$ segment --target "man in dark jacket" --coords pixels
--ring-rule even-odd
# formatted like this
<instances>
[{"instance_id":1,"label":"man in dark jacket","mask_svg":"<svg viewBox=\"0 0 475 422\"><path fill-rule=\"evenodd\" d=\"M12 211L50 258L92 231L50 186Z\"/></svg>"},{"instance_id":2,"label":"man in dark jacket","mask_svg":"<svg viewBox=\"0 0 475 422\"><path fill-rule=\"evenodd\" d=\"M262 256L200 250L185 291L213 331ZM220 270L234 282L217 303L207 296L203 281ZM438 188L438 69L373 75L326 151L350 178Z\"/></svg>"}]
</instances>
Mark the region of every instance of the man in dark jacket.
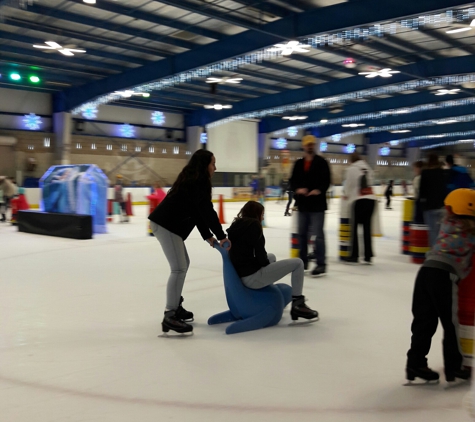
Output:
<instances>
[{"instance_id":1,"label":"man in dark jacket","mask_svg":"<svg viewBox=\"0 0 475 422\"><path fill-rule=\"evenodd\" d=\"M462 188L468 188L473 189L475 186L475 184L468 171L467 168L460 166L455 164L453 155L446 155L446 163L448 168L447 173L447 194L457 189Z\"/></svg>"},{"instance_id":2,"label":"man in dark jacket","mask_svg":"<svg viewBox=\"0 0 475 422\"><path fill-rule=\"evenodd\" d=\"M291 180L291 186L297 198L297 204L299 213L298 218L300 257L304 263L304 267L308 269L308 236L310 228L311 234L315 236L315 240L314 251L317 264L311 275L317 277L325 275L326 271L326 253L324 231L323 231L325 212L327 208L326 193L331 182L331 178L329 166L326 160L315 153L316 139L313 135L305 135L302 140L302 144L305 154L303 158L296 161L293 170Z\"/></svg>"}]
</instances>

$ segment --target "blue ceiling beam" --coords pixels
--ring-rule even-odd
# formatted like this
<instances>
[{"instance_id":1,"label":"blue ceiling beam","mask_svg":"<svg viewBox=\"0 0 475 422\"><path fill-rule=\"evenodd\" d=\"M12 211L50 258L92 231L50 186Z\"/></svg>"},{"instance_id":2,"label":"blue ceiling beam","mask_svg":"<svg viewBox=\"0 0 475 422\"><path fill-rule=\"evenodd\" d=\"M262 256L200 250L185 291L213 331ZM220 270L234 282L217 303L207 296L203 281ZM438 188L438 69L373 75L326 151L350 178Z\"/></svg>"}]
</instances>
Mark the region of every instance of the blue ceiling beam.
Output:
<instances>
[{"instance_id":1,"label":"blue ceiling beam","mask_svg":"<svg viewBox=\"0 0 475 422\"><path fill-rule=\"evenodd\" d=\"M224 38L226 35L219 32L195 25L190 24L176 19L167 18L147 11L142 11L138 8L134 8L123 6L119 4L105 1L100 1L92 6L85 5L82 0L71 0L72 2L95 9L101 10L141 20L158 25L185 31L217 40Z\"/></svg>"},{"instance_id":2,"label":"blue ceiling beam","mask_svg":"<svg viewBox=\"0 0 475 422\"><path fill-rule=\"evenodd\" d=\"M123 61L143 65L153 62L149 60L145 60L131 56L116 53L112 53L102 50L87 48L87 55L89 55L121 61ZM38 38L23 35L0 30L0 39L3 38L14 41L25 43L31 46L34 44L41 44L42 42L37 39ZM52 58L50 53L42 53L44 56L44 58ZM33 51L38 51L42 52L41 48Z\"/></svg>"},{"instance_id":3,"label":"blue ceiling beam","mask_svg":"<svg viewBox=\"0 0 475 422\"><path fill-rule=\"evenodd\" d=\"M270 73L261 73L258 71L253 70L253 71L246 70L243 68L236 70L236 74L249 76L261 79L263 81L259 83L264 84L267 80L277 82L283 84L288 84L302 87L311 85L310 83L299 80L291 79L282 76L278 76L274 74ZM270 90L270 87L274 87L277 85L273 84L272 85L268 85Z\"/></svg>"},{"instance_id":4,"label":"blue ceiling beam","mask_svg":"<svg viewBox=\"0 0 475 422\"><path fill-rule=\"evenodd\" d=\"M228 94L240 96L241 98L244 96L249 95L253 97L257 97L260 93L255 90L250 89L242 83L236 85L223 83L224 84L218 84L216 88L216 92L222 95L226 95ZM179 86L187 89L192 88L196 88L196 92L202 92L210 93L211 89L210 84L206 83L202 81L191 81Z\"/></svg>"},{"instance_id":5,"label":"blue ceiling beam","mask_svg":"<svg viewBox=\"0 0 475 422\"><path fill-rule=\"evenodd\" d=\"M52 61L59 62L57 66L62 68L65 61L75 65L91 67L99 69L104 69L116 72L122 72L129 69L122 66L75 57L66 57L59 53L46 54L37 49L29 49L6 45L1 45L1 52L8 52L23 55L28 57L30 56ZM51 63L49 66L53 66Z\"/></svg>"},{"instance_id":6,"label":"blue ceiling beam","mask_svg":"<svg viewBox=\"0 0 475 422\"><path fill-rule=\"evenodd\" d=\"M99 83L93 83L79 88L67 90L55 100L56 111L69 110L101 95L160 79L179 73L215 63L275 44L281 41L283 37L292 39L309 36L316 33L326 33L341 29L383 21L392 20L407 16L417 15L428 11L443 9L465 5L467 0L421 0L409 2L402 2L398 0L361 0L357 2L342 3L298 14L294 14L261 27L266 33L249 30L197 48L140 68L129 71L119 75L115 75ZM280 35L268 35L267 33Z\"/></svg>"},{"instance_id":7,"label":"blue ceiling beam","mask_svg":"<svg viewBox=\"0 0 475 422\"><path fill-rule=\"evenodd\" d=\"M350 69L345 67L342 63L338 64L324 61L314 57L315 56L306 56L302 54L292 54L290 58L294 60L306 63L311 65L325 68L331 70L333 70L353 76L358 73L358 69Z\"/></svg>"},{"instance_id":8,"label":"blue ceiling beam","mask_svg":"<svg viewBox=\"0 0 475 422\"><path fill-rule=\"evenodd\" d=\"M416 53L421 56L425 59L434 59L443 58L444 56L439 53L435 51L429 51L415 43L412 43L404 40L399 37L390 34L386 34L381 38L389 42L393 45L399 46L409 50Z\"/></svg>"},{"instance_id":9,"label":"blue ceiling beam","mask_svg":"<svg viewBox=\"0 0 475 422\"><path fill-rule=\"evenodd\" d=\"M397 95L391 98L377 99L370 99L369 101L358 103L349 103L344 105L341 113L335 114L329 113L329 108L319 109L315 109L295 114L309 116L305 121L290 122L279 117L271 117L263 119L259 124L259 133L269 133L281 130L297 124L302 124L314 122L317 123L324 119L329 120L339 118L359 115L369 113L375 113L400 108L411 107L450 100L456 100L466 98L473 96L468 93L462 92L457 95L443 96L436 96L428 91L415 94L405 95ZM381 119L374 119L375 124ZM420 113L414 113L415 118Z\"/></svg>"},{"instance_id":10,"label":"blue ceiling beam","mask_svg":"<svg viewBox=\"0 0 475 422\"><path fill-rule=\"evenodd\" d=\"M36 39L36 44L48 40L52 40L51 35L55 40L59 37L64 38L71 38L83 41L87 41L106 46L114 47L125 50L130 50L139 53L156 56L157 58L166 57L173 55L172 53L159 50L155 48L150 48L124 41L115 41L114 39L101 36L90 35L84 32L73 31L51 25L39 24L16 18L4 17L4 24L18 28L25 29L30 29L45 34L44 37ZM141 36L143 37L143 32Z\"/></svg>"},{"instance_id":11,"label":"blue ceiling beam","mask_svg":"<svg viewBox=\"0 0 475 422\"><path fill-rule=\"evenodd\" d=\"M139 37L187 49L191 49L197 46L197 44L187 41L146 31L136 29L106 21L52 8L35 4L28 7L28 13L33 13L45 16L53 17L60 20L69 21L80 24L90 26L94 28L99 28L114 32L130 35L134 37Z\"/></svg>"},{"instance_id":12,"label":"blue ceiling beam","mask_svg":"<svg viewBox=\"0 0 475 422\"><path fill-rule=\"evenodd\" d=\"M375 131L384 126L397 125L440 119L448 119L471 114L475 114L475 105L464 106L433 110L416 113L412 113L397 115L391 115L383 118L366 121L366 129L370 126L375 128ZM336 134L348 132L355 130L355 128L342 127L342 124L332 125L327 125L329 124L312 129L321 137L327 137ZM445 125L436 125L440 127L451 127L452 123ZM387 133L387 130L381 129L381 132L375 132L378 133ZM423 126L422 128L427 128L433 126ZM397 136L397 134L391 134L392 137ZM358 129L365 129L364 126ZM412 131L416 129L408 128Z\"/></svg>"},{"instance_id":13,"label":"blue ceiling beam","mask_svg":"<svg viewBox=\"0 0 475 422\"><path fill-rule=\"evenodd\" d=\"M276 17L284 17L289 15L292 13L291 10L285 8L268 2L264 0L233 0L235 2L262 12L268 13Z\"/></svg>"},{"instance_id":14,"label":"blue ceiling beam","mask_svg":"<svg viewBox=\"0 0 475 422\"><path fill-rule=\"evenodd\" d=\"M453 132L474 131L474 122L467 122L465 123L457 123L451 124L430 126L413 129L410 133L394 134L386 132L382 132L370 134L366 134L370 141L369 144L376 144L385 143L394 140L402 140L411 138L417 136L436 135ZM444 138L434 138L432 143L437 143L444 142Z\"/></svg>"},{"instance_id":15,"label":"blue ceiling beam","mask_svg":"<svg viewBox=\"0 0 475 422\"><path fill-rule=\"evenodd\" d=\"M231 110L223 110L211 113L209 109L196 116L196 121L203 125L234 115L305 102L320 98L334 97L341 94L406 82L416 79L421 79L458 74L475 73L475 61L472 56L459 57L418 62L397 68L401 73L394 75L390 78L367 78L359 76L326 83L266 96L240 102Z\"/></svg>"},{"instance_id":16,"label":"blue ceiling beam","mask_svg":"<svg viewBox=\"0 0 475 422\"><path fill-rule=\"evenodd\" d=\"M284 65L285 64L275 63L270 61L268 62L262 63L262 66L268 69L271 69L287 73L291 75L295 75L313 79L322 80L327 82L336 80L336 78L322 74L321 74L303 69L293 67Z\"/></svg>"}]
</instances>

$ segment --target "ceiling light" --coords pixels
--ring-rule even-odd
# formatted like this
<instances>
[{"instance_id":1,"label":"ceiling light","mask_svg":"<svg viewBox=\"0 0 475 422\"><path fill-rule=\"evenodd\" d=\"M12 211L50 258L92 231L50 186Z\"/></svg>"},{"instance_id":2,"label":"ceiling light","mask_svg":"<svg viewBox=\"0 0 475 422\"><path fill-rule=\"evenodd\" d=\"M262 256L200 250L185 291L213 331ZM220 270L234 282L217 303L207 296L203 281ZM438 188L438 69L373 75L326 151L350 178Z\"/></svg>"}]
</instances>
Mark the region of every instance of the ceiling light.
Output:
<instances>
[{"instance_id":1,"label":"ceiling light","mask_svg":"<svg viewBox=\"0 0 475 422\"><path fill-rule=\"evenodd\" d=\"M150 97L150 94L145 92L136 92L132 90L127 90L123 91L116 91L113 93L119 95L124 98L129 98L133 96L141 96L146 98Z\"/></svg>"},{"instance_id":2,"label":"ceiling light","mask_svg":"<svg viewBox=\"0 0 475 422\"><path fill-rule=\"evenodd\" d=\"M351 123L349 124L342 124L342 127L347 127L354 128L362 126L365 126L365 124L361 123Z\"/></svg>"},{"instance_id":3,"label":"ceiling light","mask_svg":"<svg viewBox=\"0 0 475 422\"><path fill-rule=\"evenodd\" d=\"M11 73L9 76L11 77L9 78L16 81L21 80L21 75L17 73Z\"/></svg>"},{"instance_id":4,"label":"ceiling light","mask_svg":"<svg viewBox=\"0 0 475 422\"><path fill-rule=\"evenodd\" d=\"M441 124L447 124L456 123L459 121L456 119L447 119L449 120L436 121L435 123L440 125Z\"/></svg>"},{"instance_id":5,"label":"ceiling light","mask_svg":"<svg viewBox=\"0 0 475 422\"><path fill-rule=\"evenodd\" d=\"M450 34L462 32L469 31L473 29L472 27L464 27L462 28L458 28L446 31L447 34Z\"/></svg>"},{"instance_id":6,"label":"ceiling light","mask_svg":"<svg viewBox=\"0 0 475 422\"><path fill-rule=\"evenodd\" d=\"M225 77L220 78L218 77L208 77L206 81L206 83L226 83L239 84L243 79L244 78Z\"/></svg>"},{"instance_id":7,"label":"ceiling light","mask_svg":"<svg viewBox=\"0 0 475 422\"><path fill-rule=\"evenodd\" d=\"M303 53L307 53L309 52L311 47L308 45L304 44L300 44L300 42L298 41L289 41L288 43L284 44L280 43L276 44L271 48L266 51L273 52L281 52L282 55L289 55L295 52Z\"/></svg>"},{"instance_id":8,"label":"ceiling light","mask_svg":"<svg viewBox=\"0 0 475 422\"><path fill-rule=\"evenodd\" d=\"M96 4L96 0L83 0L84 3L91 4Z\"/></svg>"},{"instance_id":9,"label":"ceiling light","mask_svg":"<svg viewBox=\"0 0 475 422\"><path fill-rule=\"evenodd\" d=\"M343 61L343 65L347 68L355 68L357 64L356 65L356 60L352 58L348 58Z\"/></svg>"},{"instance_id":10,"label":"ceiling light","mask_svg":"<svg viewBox=\"0 0 475 422\"><path fill-rule=\"evenodd\" d=\"M64 47L57 43L52 41L46 41L45 44L47 45L33 45L34 48L38 48L44 50L54 50L58 51L64 55L69 56L73 56L74 54L72 53L83 53L87 52L85 50L66 47Z\"/></svg>"},{"instance_id":11,"label":"ceiling light","mask_svg":"<svg viewBox=\"0 0 475 422\"><path fill-rule=\"evenodd\" d=\"M282 119L287 120L292 120L290 121L299 120L304 120L308 118L308 116L284 116L286 117L282 117Z\"/></svg>"},{"instance_id":12,"label":"ceiling light","mask_svg":"<svg viewBox=\"0 0 475 422\"><path fill-rule=\"evenodd\" d=\"M224 109L231 109L232 107L232 105L225 105L219 104L215 104L213 105L204 105L204 108L207 109L221 110Z\"/></svg>"},{"instance_id":13,"label":"ceiling light","mask_svg":"<svg viewBox=\"0 0 475 422\"><path fill-rule=\"evenodd\" d=\"M361 72L357 74L361 75L365 75L366 78L373 78L378 76L388 78L386 77L390 77L394 74L400 73L400 71L396 71L389 68L385 68L380 70L367 72Z\"/></svg>"},{"instance_id":14,"label":"ceiling light","mask_svg":"<svg viewBox=\"0 0 475 422\"><path fill-rule=\"evenodd\" d=\"M435 95L452 95L456 94L461 90L459 89L438 89Z\"/></svg>"},{"instance_id":15,"label":"ceiling light","mask_svg":"<svg viewBox=\"0 0 475 422\"><path fill-rule=\"evenodd\" d=\"M320 120L320 123L327 123L328 121L328 119L324 119Z\"/></svg>"},{"instance_id":16,"label":"ceiling light","mask_svg":"<svg viewBox=\"0 0 475 422\"><path fill-rule=\"evenodd\" d=\"M40 82L40 78L37 76L33 75L29 77L30 82L34 83L38 83Z\"/></svg>"},{"instance_id":17,"label":"ceiling light","mask_svg":"<svg viewBox=\"0 0 475 422\"><path fill-rule=\"evenodd\" d=\"M412 131L408 129L404 130L395 130L389 132L391 133L407 133Z\"/></svg>"}]
</instances>

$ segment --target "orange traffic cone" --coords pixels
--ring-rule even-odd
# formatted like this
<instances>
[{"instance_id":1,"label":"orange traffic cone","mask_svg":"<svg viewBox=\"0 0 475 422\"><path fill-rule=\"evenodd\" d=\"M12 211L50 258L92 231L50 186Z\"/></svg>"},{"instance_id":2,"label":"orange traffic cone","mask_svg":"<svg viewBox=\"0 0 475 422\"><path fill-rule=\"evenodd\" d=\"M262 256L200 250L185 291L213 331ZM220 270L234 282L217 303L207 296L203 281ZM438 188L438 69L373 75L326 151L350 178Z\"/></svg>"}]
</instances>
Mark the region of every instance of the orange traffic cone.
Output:
<instances>
[{"instance_id":1,"label":"orange traffic cone","mask_svg":"<svg viewBox=\"0 0 475 422\"><path fill-rule=\"evenodd\" d=\"M219 220L221 224L226 224L224 216L224 208L223 203L224 203L223 199L223 195L219 195L219 211L218 216L219 214Z\"/></svg>"}]
</instances>

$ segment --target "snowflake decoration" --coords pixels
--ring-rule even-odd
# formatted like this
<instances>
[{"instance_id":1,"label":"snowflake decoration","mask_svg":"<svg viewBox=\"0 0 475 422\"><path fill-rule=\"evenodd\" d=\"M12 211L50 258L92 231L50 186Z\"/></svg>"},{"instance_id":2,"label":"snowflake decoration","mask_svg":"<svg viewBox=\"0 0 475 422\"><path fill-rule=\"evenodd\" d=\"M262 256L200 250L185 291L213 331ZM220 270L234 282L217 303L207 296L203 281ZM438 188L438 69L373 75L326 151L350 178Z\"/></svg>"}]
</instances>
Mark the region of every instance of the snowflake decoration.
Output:
<instances>
[{"instance_id":1,"label":"snowflake decoration","mask_svg":"<svg viewBox=\"0 0 475 422\"><path fill-rule=\"evenodd\" d=\"M23 121L25 127L30 130L38 130L42 124L43 123L40 117L33 113L31 113L24 116Z\"/></svg>"},{"instance_id":2,"label":"snowflake decoration","mask_svg":"<svg viewBox=\"0 0 475 422\"><path fill-rule=\"evenodd\" d=\"M200 143L202 144L206 144L207 142L207 133L201 133L200 138Z\"/></svg>"},{"instance_id":3,"label":"snowflake decoration","mask_svg":"<svg viewBox=\"0 0 475 422\"><path fill-rule=\"evenodd\" d=\"M135 136L135 129L132 125L128 124L124 124L120 126L120 131L123 137L131 138Z\"/></svg>"},{"instance_id":4,"label":"snowflake decoration","mask_svg":"<svg viewBox=\"0 0 475 422\"><path fill-rule=\"evenodd\" d=\"M390 148L388 147L382 147L379 152L380 154L380 156L389 156L390 152Z\"/></svg>"},{"instance_id":5,"label":"snowflake decoration","mask_svg":"<svg viewBox=\"0 0 475 422\"><path fill-rule=\"evenodd\" d=\"M95 119L97 116L98 110L96 106L91 104L92 105L87 105L86 107L82 109L82 116L87 119L92 120L90 119Z\"/></svg>"},{"instance_id":6,"label":"snowflake decoration","mask_svg":"<svg viewBox=\"0 0 475 422\"><path fill-rule=\"evenodd\" d=\"M336 134L331 136L332 141L337 142L339 142L341 140L342 136L341 134Z\"/></svg>"},{"instance_id":7,"label":"snowflake decoration","mask_svg":"<svg viewBox=\"0 0 475 422\"><path fill-rule=\"evenodd\" d=\"M350 154L354 152L355 152L356 148L355 144L348 144L345 148L346 153Z\"/></svg>"},{"instance_id":8,"label":"snowflake decoration","mask_svg":"<svg viewBox=\"0 0 475 422\"><path fill-rule=\"evenodd\" d=\"M278 138L275 142L276 147L279 149L285 149L287 146L287 140L284 138Z\"/></svg>"},{"instance_id":9,"label":"snowflake decoration","mask_svg":"<svg viewBox=\"0 0 475 422\"><path fill-rule=\"evenodd\" d=\"M322 152L326 152L328 150L328 146L327 142L321 142L320 145L320 151Z\"/></svg>"},{"instance_id":10,"label":"snowflake decoration","mask_svg":"<svg viewBox=\"0 0 475 422\"><path fill-rule=\"evenodd\" d=\"M151 119L154 125L162 126L165 122L165 116L163 112L158 111L154 111L151 115Z\"/></svg>"},{"instance_id":11,"label":"snowflake decoration","mask_svg":"<svg viewBox=\"0 0 475 422\"><path fill-rule=\"evenodd\" d=\"M288 135L292 137L296 136L298 132L298 129L295 127L289 127L287 130Z\"/></svg>"}]
</instances>

